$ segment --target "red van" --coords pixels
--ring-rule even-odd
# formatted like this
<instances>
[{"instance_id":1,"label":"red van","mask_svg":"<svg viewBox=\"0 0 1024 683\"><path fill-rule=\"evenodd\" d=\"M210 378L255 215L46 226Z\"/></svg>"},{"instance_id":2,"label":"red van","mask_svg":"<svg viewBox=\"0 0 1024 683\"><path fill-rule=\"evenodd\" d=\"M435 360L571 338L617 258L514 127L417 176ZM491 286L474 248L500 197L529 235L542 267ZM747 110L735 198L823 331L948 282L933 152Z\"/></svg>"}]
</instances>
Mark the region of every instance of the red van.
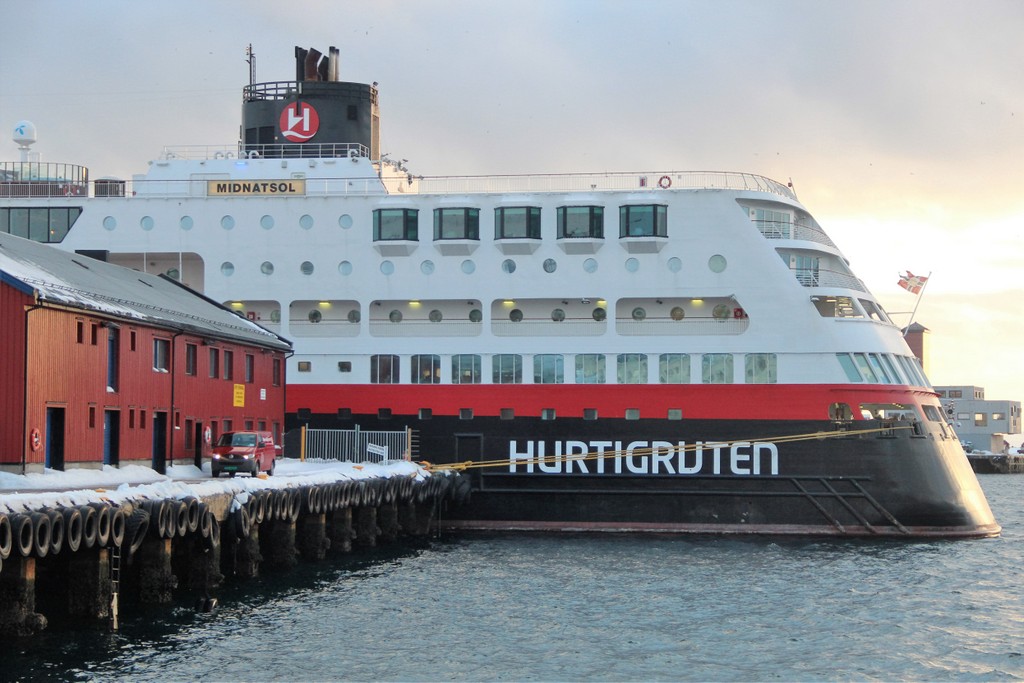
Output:
<instances>
[{"instance_id":1,"label":"red van","mask_svg":"<svg viewBox=\"0 0 1024 683\"><path fill-rule=\"evenodd\" d=\"M218 478L223 471L233 477L238 472L244 472L256 477L261 471L273 476L277 458L281 452L281 447L274 444L272 433L263 431L239 431L223 433L212 450L211 471L214 478Z\"/></svg>"}]
</instances>

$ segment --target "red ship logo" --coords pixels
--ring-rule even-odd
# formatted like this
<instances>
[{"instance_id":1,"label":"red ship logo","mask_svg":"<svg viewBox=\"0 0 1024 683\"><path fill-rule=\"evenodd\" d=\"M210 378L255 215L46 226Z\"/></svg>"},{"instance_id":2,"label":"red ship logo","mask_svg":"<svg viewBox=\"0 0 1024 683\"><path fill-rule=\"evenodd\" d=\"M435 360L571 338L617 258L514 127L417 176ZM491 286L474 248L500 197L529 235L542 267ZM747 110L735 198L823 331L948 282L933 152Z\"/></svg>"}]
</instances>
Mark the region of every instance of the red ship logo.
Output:
<instances>
[{"instance_id":1,"label":"red ship logo","mask_svg":"<svg viewBox=\"0 0 1024 683\"><path fill-rule=\"evenodd\" d=\"M283 136L287 141L295 143L302 143L311 139L317 132L319 125L319 117L315 109L310 105L303 102L297 102L285 107L281 114L279 124Z\"/></svg>"}]
</instances>

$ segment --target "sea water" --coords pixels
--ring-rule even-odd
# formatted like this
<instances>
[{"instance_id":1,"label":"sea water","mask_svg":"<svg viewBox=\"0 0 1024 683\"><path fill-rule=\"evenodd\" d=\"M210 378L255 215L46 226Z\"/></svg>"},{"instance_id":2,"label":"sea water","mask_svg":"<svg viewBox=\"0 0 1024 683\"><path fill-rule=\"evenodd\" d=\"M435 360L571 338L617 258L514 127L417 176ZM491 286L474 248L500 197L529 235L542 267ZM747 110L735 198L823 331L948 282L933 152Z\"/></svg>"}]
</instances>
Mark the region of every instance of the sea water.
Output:
<instances>
[{"instance_id":1,"label":"sea water","mask_svg":"<svg viewBox=\"0 0 1024 683\"><path fill-rule=\"evenodd\" d=\"M220 609L214 614L195 613L188 597L172 607L132 608L117 633L57 623L36 639L0 643L0 680L333 680L474 681L823 680L1014 680L1024 678L1024 475L985 475L980 480L1004 533L999 538L959 541L792 540L590 535L513 535L446 537L415 545L390 546L233 583L219 591Z\"/></svg>"}]
</instances>

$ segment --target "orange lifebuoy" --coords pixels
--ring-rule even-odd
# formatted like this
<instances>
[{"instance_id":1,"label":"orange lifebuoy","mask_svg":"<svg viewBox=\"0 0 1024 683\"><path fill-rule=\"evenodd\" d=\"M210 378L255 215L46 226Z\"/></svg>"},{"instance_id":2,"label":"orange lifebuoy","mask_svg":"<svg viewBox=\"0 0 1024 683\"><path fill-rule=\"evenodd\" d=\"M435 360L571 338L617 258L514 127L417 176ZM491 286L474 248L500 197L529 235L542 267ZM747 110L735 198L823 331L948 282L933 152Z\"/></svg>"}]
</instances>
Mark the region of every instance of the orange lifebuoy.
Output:
<instances>
[{"instance_id":1,"label":"orange lifebuoy","mask_svg":"<svg viewBox=\"0 0 1024 683\"><path fill-rule=\"evenodd\" d=\"M671 187L672 181L670 177L665 175L660 178L658 182L658 186L663 189L667 189Z\"/></svg>"},{"instance_id":2,"label":"orange lifebuoy","mask_svg":"<svg viewBox=\"0 0 1024 683\"><path fill-rule=\"evenodd\" d=\"M212 438L212 430L208 425L205 429L203 434L204 440L207 445L211 444Z\"/></svg>"},{"instance_id":3,"label":"orange lifebuoy","mask_svg":"<svg viewBox=\"0 0 1024 683\"><path fill-rule=\"evenodd\" d=\"M32 451L38 451L41 447L41 435L38 429L32 429L30 433L30 446Z\"/></svg>"}]
</instances>

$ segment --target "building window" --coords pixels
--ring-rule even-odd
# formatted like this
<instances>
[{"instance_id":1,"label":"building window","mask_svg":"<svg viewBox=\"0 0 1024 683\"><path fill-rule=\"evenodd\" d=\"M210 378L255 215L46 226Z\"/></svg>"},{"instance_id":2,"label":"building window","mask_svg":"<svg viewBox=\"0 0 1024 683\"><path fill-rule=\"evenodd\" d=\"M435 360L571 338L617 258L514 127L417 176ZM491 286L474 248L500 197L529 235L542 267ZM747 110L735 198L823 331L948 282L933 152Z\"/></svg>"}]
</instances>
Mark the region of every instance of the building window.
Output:
<instances>
[{"instance_id":1,"label":"building window","mask_svg":"<svg viewBox=\"0 0 1024 683\"><path fill-rule=\"evenodd\" d=\"M663 384L684 384L690 382L690 356L687 354L673 353L668 353L659 355L659 382Z\"/></svg>"},{"instance_id":2,"label":"building window","mask_svg":"<svg viewBox=\"0 0 1024 683\"><path fill-rule=\"evenodd\" d=\"M603 384L606 380L606 367L605 356L602 354L577 354L575 357L575 382L578 384Z\"/></svg>"},{"instance_id":3,"label":"building window","mask_svg":"<svg viewBox=\"0 0 1024 683\"><path fill-rule=\"evenodd\" d=\"M274 358L272 362L272 386L281 386L282 376L281 378L282 364L280 358Z\"/></svg>"},{"instance_id":4,"label":"building window","mask_svg":"<svg viewBox=\"0 0 1024 683\"><path fill-rule=\"evenodd\" d=\"M564 382L564 360L562 354L539 354L534 356L534 384L560 384Z\"/></svg>"},{"instance_id":5,"label":"building window","mask_svg":"<svg viewBox=\"0 0 1024 683\"><path fill-rule=\"evenodd\" d=\"M418 241L418 209L378 209L373 212L373 240L378 241L398 240L409 241Z\"/></svg>"},{"instance_id":6,"label":"building window","mask_svg":"<svg viewBox=\"0 0 1024 683\"><path fill-rule=\"evenodd\" d=\"M411 381L415 384L436 384L440 383L440 358L438 355L426 354L414 355L410 358L411 373Z\"/></svg>"},{"instance_id":7,"label":"building window","mask_svg":"<svg viewBox=\"0 0 1024 683\"><path fill-rule=\"evenodd\" d=\"M76 341L79 345L84 343L84 322L80 320L76 322Z\"/></svg>"},{"instance_id":8,"label":"building window","mask_svg":"<svg viewBox=\"0 0 1024 683\"><path fill-rule=\"evenodd\" d=\"M495 239L516 238L524 238L541 239L541 207L500 207L495 209Z\"/></svg>"},{"instance_id":9,"label":"building window","mask_svg":"<svg viewBox=\"0 0 1024 683\"><path fill-rule=\"evenodd\" d=\"M245 383L253 383L254 379L255 369L254 370L255 360L253 354L245 354L245 366L244 370L245 374ZM225 363L225 368L227 367L227 363Z\"/></svg>"},{"instance_id":10,"label":"building window","mask_svg":"<svg viewBox=\"0 0 1024 683\"><path fill-rule=\"evenodd\" d=\"M170 367L170 341L167 339L154 339L153 352L153 370L161 372L168 372Z\"/></svg>"},{"instance_id":11,"label":"building window","mask_svg":"<svg viewBox=\"0 0 1024 683\"><path fill-rule=\"evenodd\" d=\"M733 383L733 358L732 354L719 354L704 354L702 357L702 382L706 384L729 384Z\"/></svg>"},{"instance_id":12,"label":"building window","mask_svg":"<svg viewBox=\"0 0 1024 683\"><path fill-rule=\"evenodd\" d=\"M746 354L744 361L745 367L745 382L749 384L773 384L777 382L777 358L776 354L770 353L753 353L751 354Z\"/></svg>"},{"instance_id":13,"label":"building window","mask_svg":"<svg viewBox=\"0 0 1024 683\"><path fill-rule=\"evenodd\" d=\"M992 421L999 421L1006 420L1006 414L1001 412L994 412L992 415Z\"/></svg>"},{"instance_id":14,"label":"building window","mask_svg":"<svg viewBox=\"0 0 1024 683\"><path fill-rule=\"evenodd\" d=\"M229 419L222 420L223 433L231 432L233 429L233 421Z\"/></svg>"},{"instance_id":15,"label":"building window","mask_svg":"<svg viewBox=\"0 0 1024 683\"><path fill-rule=\"evenodd\" d=\"M617 357L617 382L620 384L643 384L648 382L648 359L646 354L619 354Z\"/></svg>"},{"instance_id":16,"label":"building window","mask_svg":"<svg viewBox=\"0 0 1024 683\"><path fill-rule=\"evenodd\" d=\"M452 356L452 384L479 384L481 381L481 356L473 354L461 354Z\"/></svg>"},{"instance_id":17,"label":"building window","mask_svg":"<svg viewBox=\"0 0 1024 683\"><path fill-rule=\"evenodd\" d=\"M130 342L130 351L135 353L136 349L136 330L130 330L129 340Z\"/></svg>"},{"instance_id":18,"label":"building window","mask_svg":"<svg viewBox=\"0 0 1024 683\"><path fill-rule=\"evenodd\" d=\"M400 367L399 356L388 354L371 355L370 371L371 371L370 383L393 384L399 383L400 379Z\"/></svg>"},{"instance_id":19,"label":"building window","mask_svg":"<svg viewBox=\"0 0 1024 683\"><path fill-rule=\"evenodd\" d=\"M219 349L213 348L209 348L209 378L215 379L219 377L219 366L220 354Z\"/></svg>"},{"instance_id":20,"label":"building window","mask_svg":"<svg viewBox=\"0 0 1024 683\"><path fill-rule=\"evenodd\" d=\"M115 392L119 391L119 364L120 360L119 339L119 329L115 327L108 328L107 347L107 385L108 391Z\"/></svg>"},{"instance_id":21,"label":"building window","mask_svg":"<svg viewBox=\"0 0 1024 683\"><path fill-rule=\"evenodd\" d=\"M147 411L144 409L140 409L139 414L139 419L138 426L140 430L145 429L146 425Z\"/></svg>"},{"instance_id":22,"label":"building window","mask_svg":"<svg viewBox=\"0 0 1024 683\"><path fill-rule=\"evenodd\" d=\"M225 349L223 353L223 379L231 381L233 380L233 351L227 350Z\"/></svg>"},{"instance_id":23,"label":"building window","mask_svg":"<svg viewBox=\"0 0 1024 683\"><path fill-rule=\"evenodd\" d=\"M963 394L962 390L950 390L949 393L949 397L952 398L962 398L962 394Z\"/></svg>"},{"instance_id":24,"label":"building window","mask_svg":"<svg viewBox=\"0 0 1024 683\"><path fill-rule=\"evenodd\" d=\"M497 384L518 384L522 383L522 359L520 355L516 354L498 354L492 357L492 383Z\"/></svg>"},{"instance_id":25,"label":"building window","mask_svg":"<svg viewBox=\"0 0 1024 683\"><path fill-rule=\"evenodd\" d=\"M455 239L479 240L479 208L439 208L434 210L434 240Z\"/></svg>"},{"instance_id":26,"label":"building window","mask_svg":"<svg viewBox=\"0 0 1024 683\"><path fill-rule=\"evenodd\" d=\"M197 346L190 343L186 344L185 363L185 375L194 376L197 374Z\"/></svg>"},{"instance_id":27,"label":"building window","mask_svg":"<svg viewBox=\"0 0 1024 683\"><path fill-rule=\"evenodd\" d=\"M91 345L96 346L98 343L98 324L92 322L90 333L90 341Z\"/></svg>"},{"instance_id":28,"label":"building window","mask_svg":"<svg viewBox=\"0 0 1024 683\"><path fill-rule=\"evenodd\" d=\"M633 237L667 237L667 205L626 205L620 207L620 238Z\"/></svg>"},{"instance_id":29,"label":"building window","mask_svg":"<svg viewBox=\"0 0 1024 683\"><path fill-rule=\"evenodd\" d=\"M603 206L566 206L557 208L556 214L557 218L557 238L582 238L603 239L604 220L603 215Z\"/></svg>"},{"instance_id":30,"label":"building window","mask_svg":"<svg viewBox=\"0 0 1024 683\"><path fill-rule=\"evenodd\" d=\"M96 424L96 406L89 406L88 411L88 424L89 428L95 428Z\"/></svg>"},{"instance_id":31,"label":"building window","mask_svg":"<svg viewBox=\"0 0 1024 683\"><path fill-rule=\"evenodd\" d=\"M988 422L986 413L974 413L974 426L979 427L987 426Z\"/></svg>"},{"instance_id":32,"label":"building window","mask_svg":"<svg viewBox=\"0 0 1024 683\"><path fill-rule=\"evenodd\" d=\"M128 413L128 429L135 429L135 411L133 408L129 408Z\"/></svg>"}]
</instances>

